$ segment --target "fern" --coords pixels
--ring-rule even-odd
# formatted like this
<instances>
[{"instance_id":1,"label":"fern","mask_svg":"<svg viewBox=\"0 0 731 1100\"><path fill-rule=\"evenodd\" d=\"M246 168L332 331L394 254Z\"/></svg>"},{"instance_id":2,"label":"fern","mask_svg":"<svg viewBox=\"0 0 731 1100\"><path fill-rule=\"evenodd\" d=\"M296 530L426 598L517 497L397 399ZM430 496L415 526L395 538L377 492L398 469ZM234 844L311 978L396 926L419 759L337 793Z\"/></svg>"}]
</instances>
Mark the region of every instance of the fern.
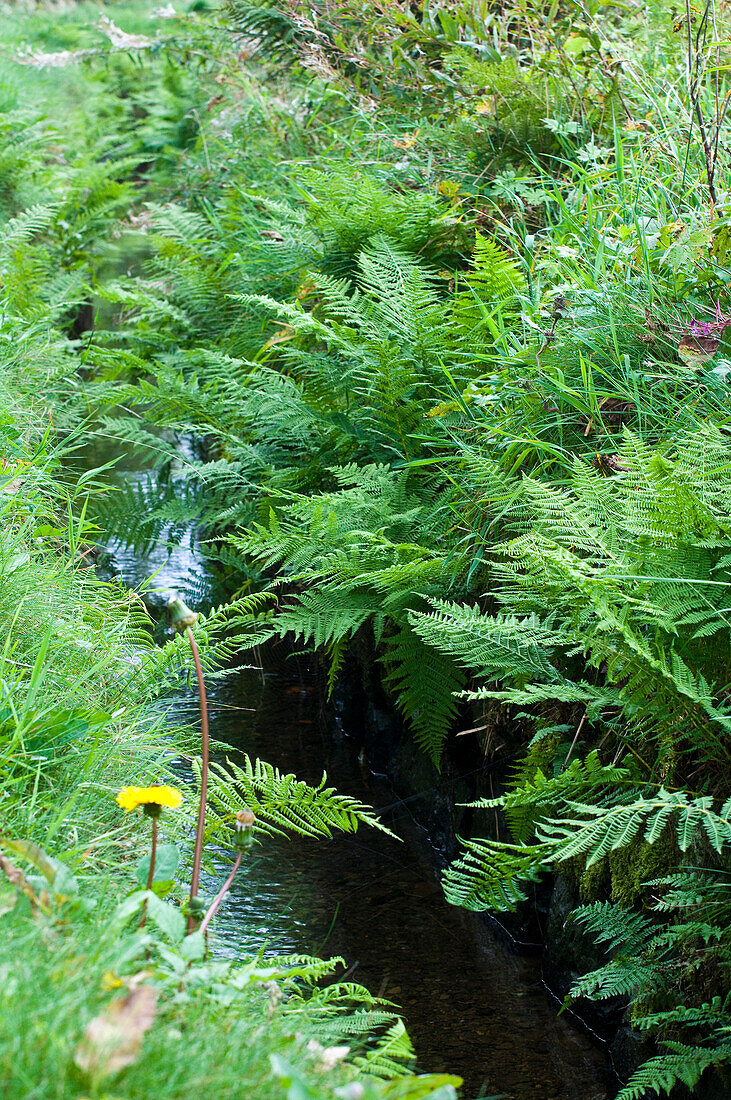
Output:
<instances>
[{"instance_id":1,"label":"fern","mask_svg":"<svg viewBox=\"0 0 731 1100\"><path fill-rule=\"evenodd\" d=\"M628 802L605 806L566 801L569 817L548 819L539 826L538 835L551 848L554 858L563 861L578 855L585 856L588 867L610 851L627 846L641 831L647 843L654 843L666 828L674 822L677 842L681 852L686 851L698 832L703 830L710 845L719 853L731 842L731 821L713 811L711 797L690 798L685 792L668 792L660 788L653 797L634 799Z\"/></svg>"},{"instance_id":2,"label":"fern","mask_svg":"<svg viewBox=\"0 0 731 1100\"><path fill-rule=\"evenodd\" d=\"M312 787L290 775L282 775L279 770L260 760L253 761L245 755L243 767L228 759L226 765L214 764L211 769L209 803L217 823L232 823L238 811L248 807L257 816L254 831L268 835L286 835L290 832L309 837L331 837L332 830L354 833L360 824L366 824L392 835L363 804L354 799L335 793L334 789L325 786L325 775L318 787Z\"/></svg>"},{"instance_id":3,"label":"fern","mask_svg":"<svg viewBox=\"0 0 731 1100\"><path fill-rule=\"evenodd\" d=\"M657 884L640 917L601 910L610 961L580 987L585 996L654 997L648 1030L686 1027L663 1000L665 968L708 965L719 987L727 973L723 874L729 842L729 580L731 511L727 389L721 369L686 370L676 356L683 309L697 315L704 292L726 302L718 273L724 257L668 267L643 225L629 226L624 174L588 171L558 105L567 100L553 71L538 88L510 29L508 59L485 53L484 29L464 12L399 9L398 29L379 18L369 41L357 29L374 14L235 1L230 9L250 48L308 66L338 84L315 128L300 124L311 110L311 88L270 111L244 97L221 123L232 137L205 131L180 165L175 201L146 205L147 255L140 271L97 288L117 327L95 338L88 361L95 376L63 414L98 416L98 430L156 457L166 482L153 516L140 520L150 501L146 486L125 489L101 504L96 515L115 536L165 546L192 527L233 582L269 590L265 600L212 616L199 629L208 669L237 646L284 634L323 653L332 687L352 644L372 652L419 745L438 763L460 705L500 703L511 755L537 730L516 787L476 806L506 816L513 844L469 838L463 858L444 877L450 899L473 908L520 906L543 872L584 869L666 841L687 878ZM130 197L106 164L88 175L88 219L82 187L59 188L63 212L25 237L1 253L11 311L39 321L88 293L101 266L89 256ZM244 802L256 802L262 830L311 834L354 827L363 809L248 761L236 776L230 763L214 779L210 827L221 829ZM406 121L408 102L441 97L454 118L419 109L419 134L391 144L379 131L376 163L364 112L356 112L368 145L368 169L356 161L360 138L348 129L353 164L338 167L318 146L349 83L370 98L392 95ZM123 669L122 686L142 693L185 664L180 642L150 653L149 638L140 667ZM667 179L636 193L667 237L669 209L688 211L688 196ZM568 113L597 127L587 156L599 156L604 122L573 88ZM722 1049L717 1022L690 999L685 1008L710 1048ZM176 439L204 438L206 452L188 455L183 473L167 468ZM526 146L556 153L551 180L537 161L527 172L517 154ZM691 1049L669 1053L669 1078L693 1077ZM53 379L73 374L68 349L53 347ZM605 94L584 96L614 109L615 81ZM702 857L710 867L691 873L689 859ZM451 176L431 189L440 162ZM487 94L496 113L475 115ZM227 149L227 165L216 164L216 146ZM573 66L594 82L597 68ZM641 174L657 181L654 159ZM605 175L601 200L591 181Z\"/></svg>"},{"instance_id":4,"label":"fern","mask_svg":"<svg viewBox=\"0 0 731 1100\"><path fill-rule=\"evenodd\" d=\"M582 760L574 759L555 776L547 777L540 768L531 769L531 774L523 779L515 788L499 798L478 800L468 805L480 809L502 809L505 813L514 837L524 842L533 830L537 818L545 816L558 806L565 805L579 795L601 799L607 790L616 791L623 783L628 787L634 787L636 782L628 769L602 764L594 750Z\"/></svg>"},{"instance_id":5,"label":"fern","mask_svg":"<svg viewBox=\"0 0 731 1100\"><path fill-rule=\"evenodd\" d=\"M401 709L407 718L414 732L417 743L431 758L433 763L438 767L443 747L455 719L457 708L456 697L464 682L460 669L453 660L425 647L409 627L405 628L387 641L383 662L390 671L386 681L393 691Z\"/></svg>"},{"instance_id":6,"label":"fern","mask_svg":"<svg viewBox=\"0 0 731 1100\"><path fill-rule=\"evenodd\" d=\"M546 849L541 845L515 845L489 840L464 840L465 854L447 868L442 880L445 896L450 903L474 911L511 911L528 898L527 888L529 883L537 881L545 868Z\"/></svg>"},{"instance_id":7,"label":"fern","mask_svg":"<svg viewBox=\"0 0 731 1100\"><path fill-rule=\"evenodd\" d=\"M354 1063L363 1074L383 1078L391 1078L400 1074L415 1064L415 1052L403 1021L398 1019L365 1055L354 1058Z\"/></svg>"},{"instance_id":8,"label":"fern","mask_svg":"<svg viewBox=\"0 0 731 1100\"><path fill-rule=\"evenodd\" d=\"M731 1044L724 1044L714 1049L706 1049L668 1041L663 1044L666 1049L663 1053L648 1060L632 1076L629 1082L617 1095L617 1100L644 1100L650 1089L658 1095L669 1095L676 1084L681 1083L692 1089L698 1084L703 1073L710 1067L726 1065L731 1058Z\"/></svg>"},{"instance_id":9,"label":"fern","mask_svg":"<svg viewBox=\"0 0 731 1100\"><path fill-rule=\"evenodd\" d=\"M484 352L495 347L496 338L511 322L511 317L526 289L523 275L515 261L509 257L497 242L477 232L470 273L464 278L464 286L460 285L454 297L452 306L453 338L469 338L472 348Z\"/></svg>"},{"instance_id":10,"label":"fern","mask_svg":"<svg viewBox=\"0 0 731 1100\"><path fill-rule=\"evenodd\" d=\"M604 770L593 764L594 776L577 767L551 783L539 782L518 792L481 805L529 808L535 813L535 831L539 844L524 848L485 841L467 841L468 855L446 872L445 880L448 897L471 896L470 875L474 876L474 891L485 900L484 908L502 908L498 901L503 892L512 909L518 896L517 880L533 881L543 868L579 857L590 866L614 851L626 847L639 835L649 844L656 843L665 830L673 826L680 851L686 851L699 833L704 834L709 844L720 854L731 842L731 822L713 810L710 797L691 798L683 792L667 792L661 788L654 796L643 798L632 797L633 791L621 802L612 790L612 784L622 776L613 769ZM575 802L568 796L576 786L593 789L594 803ZM559 815L543 815L545 805L560 806Z\"/></svg>"},{"instance_id":11,"label":"fern","mask_svg":"<svg viewBox=\"0 0 731 1100\"><path fill-rule=\"evenodd\" d=\"M9 254L11 250L21 244L26 242L48 228L58 208L56 204L38 204L4 223L2 238L2 250L5 255Z\"/></svg>"}]
</instances>

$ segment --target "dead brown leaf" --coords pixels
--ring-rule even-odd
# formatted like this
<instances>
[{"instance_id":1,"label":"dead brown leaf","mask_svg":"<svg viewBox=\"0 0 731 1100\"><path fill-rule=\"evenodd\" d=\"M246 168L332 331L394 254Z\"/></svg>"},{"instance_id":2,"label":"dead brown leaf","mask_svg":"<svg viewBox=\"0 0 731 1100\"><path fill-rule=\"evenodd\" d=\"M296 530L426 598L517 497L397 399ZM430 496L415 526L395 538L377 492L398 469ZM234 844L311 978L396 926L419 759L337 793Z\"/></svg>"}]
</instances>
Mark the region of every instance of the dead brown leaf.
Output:
<instances>
[{"instance_id":1,"label":"dead brown leaf","mask_svg":"<svg viewBox=\"0 0 731 1100\"><path fill-rule=\"evenodd\" d=\"M601 471L606 474L625 472L631 468L621 461L617 455L606 455L597 453L592 461L592 465Z\"/></svg>"},{"instance_id":2,"label":"dead brown leaf","mask_svg":"<svg viewBox=\"0 0 731 1100\"><path fill-rule=\"evenodd\" d=\"M90 1021L75 1051L74 1059L77 1066L90 1077L97 1080L112 1076L135 1062L140 1052L143 1037L154 1021L156 1010L156 992L149 986L142 985L133 989L125 996L112 1001L100 1014Z\"/></svg>"},{"instance_id":3,"label":"dead brown leaf","mask_svg":"<svg viewBox=\"0 0 731 1100\"><path fill-rule=\"evenodd\" d=\"M715 335L706 336L687 334L680 339L678 347L678 354L683 362L692 367L699 366L713 358L720 345L720 337Z\"/></svg>"}]
</instances>

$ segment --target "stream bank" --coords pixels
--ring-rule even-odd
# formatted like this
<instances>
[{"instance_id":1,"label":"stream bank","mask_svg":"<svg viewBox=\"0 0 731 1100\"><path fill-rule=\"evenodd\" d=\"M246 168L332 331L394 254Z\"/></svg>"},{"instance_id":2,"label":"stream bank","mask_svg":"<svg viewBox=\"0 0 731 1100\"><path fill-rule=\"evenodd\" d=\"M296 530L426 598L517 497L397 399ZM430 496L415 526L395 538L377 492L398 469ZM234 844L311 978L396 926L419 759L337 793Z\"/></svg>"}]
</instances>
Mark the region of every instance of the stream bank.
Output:
<instances>
[{"instance_id":1,"label":"stream bank","mask_svg":"<svg viewBox=\"0 0 731 1100\"><path fill-rule=\"evenodd\" d=\"M501 708L487 718L474 712L463 715L465 731L449 738L439 772L419 750L384 688L374 653L362 645L351 652L334 693L337 722L349 730L360 760L394 792L405 818L429 840L429 871L436 876L461 853L460 839L482 834L506 840L498 812L483 811L476 826L476 812L463 804L503 794L516 762L505 742L510 740L498 723L505 720ZM493 944L503 959L513 959L523 977L555 1016L577 978L608 960L591 938L567 919L583 903L576 881L566 875L547 876L534 887L530 900L513 913L462 913L481 931L472 934ZM611 998L607 1001L582 1001L562 1014L562 1021L598 1055L595 1065L604 1067L598 1074L608 1090L595 1095L612 1096L658 1048L629 1024L624 1010L626 1002ZM728 1088L718 1075L709 1074L691 1091L679 1084L672 1091L673 1100L728 1100ZM580 1092L557 1092L556 1096L584 1095ZM568 1079L565 1090L576 1086Z\"/></svg>"},{"instance_id":2,"label":"stream bank","mask_svg":"<svg viewBox=\"0 0 731 1100\"><path fill-rule=\"evenodd\" d=\"M386 735L388 712L375 695L369 701L345 677L333 709L324 707L317 662L289 655L284 644L266 649L263 668L245 667L209 685L211 737L316 784L326 771L329 785L373 805L399 840L375 832L339 837L326 842L267 841L238 877L216 921L216 950L231 957L263 948L272 954L342 955L348 977L402 1007L421 1070L458 1072L465 1080L464 1096L524 1100L605 1100L612 1092L602 1048L558 1014L544 986L538 959L515 951L478 916L447 905L438 881L437 864L454 849L456 803L475 790L472 777L459 777L452 760L439 781L403 740L399 751ZM219 596L193 529L164 532L140 553L117 542L106 547L104 571L138 587L154 576L145 593L152 615L160 619L167 594L177 590L203 607ZM156 473L124 458L109 476L112 483L136 481L152 501L160 491ZM173 699L170 719L185 722L194 718L194 699L185 691ZM111 456L103 443L87 453L86 461L99 466ZM391 751L391 767L383 754Z\"/></svg>"}]
</instances>

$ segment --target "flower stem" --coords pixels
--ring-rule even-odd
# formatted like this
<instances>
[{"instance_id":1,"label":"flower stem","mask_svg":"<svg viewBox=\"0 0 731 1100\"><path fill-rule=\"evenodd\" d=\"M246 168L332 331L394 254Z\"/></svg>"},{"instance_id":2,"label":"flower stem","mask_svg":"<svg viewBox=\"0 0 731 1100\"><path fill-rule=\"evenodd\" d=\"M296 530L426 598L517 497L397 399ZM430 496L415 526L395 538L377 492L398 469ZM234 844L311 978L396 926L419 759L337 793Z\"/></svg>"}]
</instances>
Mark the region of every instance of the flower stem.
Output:
<instances>
[{"instance_id":1,"label":"flower stem","mask_svg":"<svg viewBox=\"0 0 731 1100\"><path fill-rule=\"evenodd\" d=\"M146 885L146 889L150 890L154 881L154 874L156 858L156 854L158 830L158 823L156 817L152 817L152 826L151 849L150 863Z\"/></svg>"},{"instance_id":2,"label":"flower stem","mask_svg":"<svg viewBox=\"0 0 731 1100\"><path fill-rule=\"evenodd\" d=\"M243 857L240 851L237 855L231 870L226 880L211 904L202 921L199 931L205 933L213 917L220 906L226 894L233 882Z\"/></svg>"},{"instance_id":3,"label":"flower stem","mask_svg":"<svg viewBox=\"0 0 731 1100\"><path fill-rule=\"evenodd\" d=\"M147 891L151 890L154 879L154 873L156 858L158 827L157 817L151 817L152 827L150 862L147 879L146 888ZM140 920L138 927L140 930L145 926L147 913L147 899L145 899L142 908Z\"/></svg>"},{"instance_id":4,"label":"flower stem","mask_svg":"<svg viewBox=\"0 0 731 1100\"><path fill-rule=\"evenodd\" d=\"M188 625L186 632L192 653L196 671L200 706L202 745L200 796L196 833L194 855L189 898L191 902L197 896L200 876L207 795L209 758L209 732L206 690L199 653L192 630ZM186 929L189 933L195 930L195 917L189 912Z\"/></svg>"}]
</instances>

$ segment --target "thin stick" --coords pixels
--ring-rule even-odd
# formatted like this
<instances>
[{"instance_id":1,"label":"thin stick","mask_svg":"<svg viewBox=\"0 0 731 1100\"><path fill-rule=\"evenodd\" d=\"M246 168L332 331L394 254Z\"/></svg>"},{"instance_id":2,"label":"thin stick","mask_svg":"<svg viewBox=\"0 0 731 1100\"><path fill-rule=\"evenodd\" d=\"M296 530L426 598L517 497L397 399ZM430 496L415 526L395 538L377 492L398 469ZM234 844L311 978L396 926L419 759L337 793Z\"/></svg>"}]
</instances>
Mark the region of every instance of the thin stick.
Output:
<instances>
[{"instance_id":1,"label":"thin stick","mask_svg":"<svg viewBox=\"0 0 731 1100\"><path fill-rule=\"evenodd\" d=\"M154 881L154 873L156 858L158 827L157 817L152 817L152 830L151 845L150 864L147 877L146 890L150 891ZM147 899L145 898L142 908L138 929L144 928L146 922L147 910Z\"/></svg>"},{"instance_id":2,"label":"thin stick","mask_svg":"<svg viewBox=\"0 0 731 1100\"><path fill-rule=\"evenodd\" d=\"M211 904L203 919L200 926L199 931L205 933L213 917L220 906L226 894L233 882L243 857L241 851L237 856L230 872L226 880Z\"/></svg>"},{"instance_id":3,"label":"thin stick","mask_svg":"<svg viewBox=\"0 0 731 1100\"><path fill-rule=\"evenodd\" d=\"M708 15L708 4L707 6L696 37L695 48L695 57L691 24L690 0L686 0L687 60L687 74L690 103L697 119L706 168L707 181L709 193L714 208L719 204L714 181L715 165L710 142L707 131L700 99L700 87L706 60L700 57L700 40Z\"/></svg>"},{"instance_id":4,"label":"thin stick","mask_svg":"<svg viewBox=\"0 0 731 1100\"><path fill-rule=\"evenodd\" d=\"M207 795L209 759L209 732L206 690L198 648L191 627L187 626L186 632L192 653L196 671L201 719L202 751L200 796L189 900L190 903L197 896L200 876ZM189 912L187 923L187 933L194 932L196 922L193 914Z\"/></svg>"},{"instance_id":5,"label":"thin stick","mask_svg":"<svg viewBox=\"0 0 731 1100\"><path fill-rule=\"evenodd\" d=\"M576 731L572 742L569 748L561 770L563 771L566 767L577 743L580 734L587 720L587 712L585 711Z\"/></svg>"}]
</instances>

